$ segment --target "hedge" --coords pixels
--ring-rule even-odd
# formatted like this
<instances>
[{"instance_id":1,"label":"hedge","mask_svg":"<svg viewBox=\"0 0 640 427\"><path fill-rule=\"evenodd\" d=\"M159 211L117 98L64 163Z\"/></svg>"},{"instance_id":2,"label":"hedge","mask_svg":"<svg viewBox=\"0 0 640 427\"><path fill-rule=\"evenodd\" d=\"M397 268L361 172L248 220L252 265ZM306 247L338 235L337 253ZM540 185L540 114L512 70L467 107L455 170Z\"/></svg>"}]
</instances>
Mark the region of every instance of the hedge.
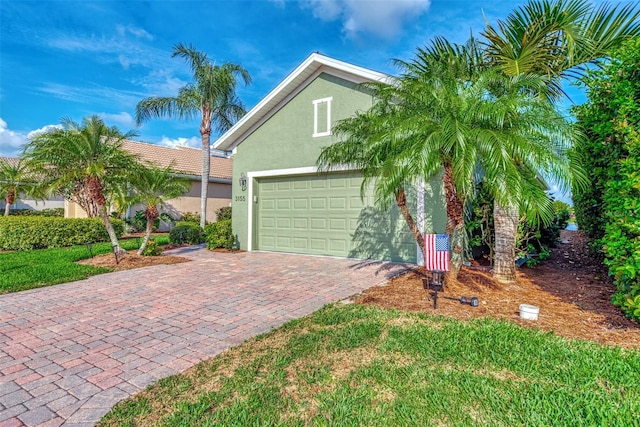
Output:
<instances>
[{"instance_id":1,"label":"hedge","mask_svg":"<svg viewBox=\"0 0 640 427\"><path fill-rule=\"evenodd\" d=\"M0 250L27 250L63 247L100 241L108 241L109 239L104 223L100 218L85 218L79 219L71 218L30 216L9 216L0 218ZM124 233L124 222L117 219L111 219L115 232L118 237Z\"/></svg>"}]
</instances>

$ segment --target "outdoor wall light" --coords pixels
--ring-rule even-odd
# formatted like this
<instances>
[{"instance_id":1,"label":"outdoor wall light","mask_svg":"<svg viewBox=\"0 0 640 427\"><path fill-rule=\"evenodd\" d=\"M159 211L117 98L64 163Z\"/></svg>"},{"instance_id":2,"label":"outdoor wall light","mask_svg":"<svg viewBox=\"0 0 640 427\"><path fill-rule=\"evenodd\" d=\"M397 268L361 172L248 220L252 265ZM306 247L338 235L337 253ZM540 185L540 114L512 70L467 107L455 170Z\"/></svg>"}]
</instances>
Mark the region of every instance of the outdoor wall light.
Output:
<instances>
[{"instance_id":1,"label":"outdoor wall light","mask_svg":"<svg viewBox=\"0 0 640 427\"><path fill-rule=\"evenodd\" d=\"M247 177L245 173L241 173L239 180L240 188L241 186L242 191L245 191L247 187Z\"/></svg>"}]
</instances>

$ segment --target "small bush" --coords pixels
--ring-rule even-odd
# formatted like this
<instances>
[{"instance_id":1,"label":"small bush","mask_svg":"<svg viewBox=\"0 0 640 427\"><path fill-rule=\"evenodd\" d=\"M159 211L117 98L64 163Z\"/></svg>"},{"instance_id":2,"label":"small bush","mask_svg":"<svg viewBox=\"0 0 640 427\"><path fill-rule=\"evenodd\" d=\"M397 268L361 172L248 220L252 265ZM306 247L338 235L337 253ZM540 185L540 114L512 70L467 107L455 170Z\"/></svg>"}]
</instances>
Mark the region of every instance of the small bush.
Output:
<instances>
[{"instance_id":1,"label":"small bush","mask_svg":"<svg viewBox=\"0 0 640 427\"><path fill-rule=\"evenodd\" d=\"M174 244L197 244L205 242L204 234L199 224L192 222L186 222L180 221L174 226L170 232L170 242Z\"/></svg>"},{"instance_id":2,"label":"small bush","mask_svg":"<svg viewBox=\"0 0 640 427\"><path fill-rule=\"evenodd\" d=\"M226 206L216 210L216 215L217 221L227 220L231 220L232 218L232 209L230 206Z\"/></svg>"},{"instance_id":3,"label":"small bush","mask_svg":"<svg viewBox=\"0 0 640 427\"><path fill-rule=\"evenodd\" d=\"M142 253L143 256L158 256L162 255L163 251L163 249L155 240L151 239L152 240L149 240L146 247Z\"/></svg>"},{"instance_id":4,"label":"small bush","mask_svg":"<svg viewBox=\"0 0 640 427\"><path fill-rule=\"evenodd\" d=\"M137 232L142 232L146 230L147 223L147 219L144 210L137 210L134 216L127 221L131 227L130 231ZM171 215L165 212L161 212L159 217L154 220L153 231L157 231L159 228L161 220L167 223L172 224L176 221Z\"/></svg>"},{"instance_id":5,"label":"small bush","mask_svg":"<svg viewBox=\"0 0 640 427\"><path fill-rule=\"evenodd\" d=\"M234 249L235 243L232 231L232 223L230 219L226 219L209 224L205 227L205 231L207 246L208 249L224 248L229 250Z\"/></svg>"},{"instance_id":6,"label":"small bush","mask_svg":"<svg viewBox=\"0 0 640 427\"><path fill-rule=\"evenodd\" d=\"M49 208L47 209L38 210L30 209L15 209L10 211L10 216L33 216L56 217L64 217L64 208Z\"/></svg>"},{"instance_id":7,"label":"small bush","mask_svg":"<svg viewBox=\"0 0 640 427\"><path fill-rule=\"evenodd\" d=\"M0 218L0 250L27 250L64 247L92 242L105 241L109 239L104 223L100 218L68 218L33 216L20 217L9 216ZM124 231L124 224L122 220L112 219L112 223L117 236L121 236Z\"/></svg>"},{"instance_id":8,"label":"small bush","mask_svg":"<svg viewBox=\"0 0 640 427\"><path fill-rule=\"evenodd\" d=\"M201 217L199 213L187 212L182 212L181 215L180 221L183 222L189 222L193 223L200 224L200 219Z\"/></svg>"}]
</instances>

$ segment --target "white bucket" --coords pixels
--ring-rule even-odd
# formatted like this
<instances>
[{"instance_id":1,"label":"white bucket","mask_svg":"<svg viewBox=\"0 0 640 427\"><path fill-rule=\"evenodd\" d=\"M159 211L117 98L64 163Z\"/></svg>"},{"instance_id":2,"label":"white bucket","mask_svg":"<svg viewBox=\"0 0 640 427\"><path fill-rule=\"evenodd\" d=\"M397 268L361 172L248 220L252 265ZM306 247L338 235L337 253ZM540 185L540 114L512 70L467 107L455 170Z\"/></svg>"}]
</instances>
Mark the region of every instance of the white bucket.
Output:
<instances>
[{"instance_id":1,"label":"white bucket","mask_svg":"<svg viewBox=\"0 0 640 427\"><path fill-rule=\"evenodd\" d=\"M538 320L539 311L539 307L526 304L521 304L519 307L520 313L520 317L524 319L531 320Z\"/></svg>"}]
</instances>

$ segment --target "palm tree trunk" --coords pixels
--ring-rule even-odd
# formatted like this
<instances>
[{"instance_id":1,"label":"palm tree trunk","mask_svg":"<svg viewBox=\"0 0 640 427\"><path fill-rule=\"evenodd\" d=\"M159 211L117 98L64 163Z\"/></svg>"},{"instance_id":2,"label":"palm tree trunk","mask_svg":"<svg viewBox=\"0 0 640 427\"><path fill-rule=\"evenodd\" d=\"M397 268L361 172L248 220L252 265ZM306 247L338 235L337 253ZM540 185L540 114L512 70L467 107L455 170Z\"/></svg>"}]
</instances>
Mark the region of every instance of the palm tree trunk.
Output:
<instances>
[{"instance_id":1,"label":"palm tree trunk","mask_svg":"<svg viewBox=\"0 0 640 427\"><path fill-rule=\"evenodd\" d=\"M423 236L417 224L410 213L407 205L406 194L404 189L400 188L396 195L396 202L410 230L414 236L418 245L423 253L425 249Z\"/></svg>"},{"instance_id":2,"label":"palm tree trunk","mask_svg":"<svg viewBox=\"0 0 640 427\"><path fill-rule=\"evenodd\" d=\"M100 211L101 211L101 216L104 223L111 242L112 247L114 251L120 253L125 251L120 247L118 239L105 206L103 206Z\"/></svg>"},{"instance_id":3,"label":"palm tree trunk","mask_svg":"<svg viewBox=\"0 0 640 427\"><path fill-rule=\"evenodd\" d=\"M204 228L206 221L208 194L208 185L210 170L210 126L207 130L203 118L203 123L200 130L202 139L202 166L201 189L201 210L200 226Z\"/></svg>"},{"instance_id":4,"label":"palm tree trunk","mask_svg":"<svg viewBox=\"0 0 640 427\"><path fill-rule=\"evenodd\" d=\"M140 247L137 252L138 255L142 255L148 244L153 228L153 224L154 220L150 220L148 217L145 231L145 235L142 243Z\"/></svg>"},{"instance_id":5,"label":"palm tree trunk","mask_svg":"<svg viewBox=\"0 0 640 427\"><path fill-rule=\"evenodd\" d=\"M516 281L515 248L519 214L519 210L517 205L512 205L502 206L498 203L494 203L495 254L493 274L493 278L504 283L511 283Z\"/></svg>"},{"instance_id":6,"label":"palm tree trunk","mask_svg":"<svg viewBox=\"0 0 640 427\"><path fill-rule=\"evenodd\" d=\"M10 188L7 192L5 199L5 209L4 216L8 216L10 211L10 207L13 203L15 200L15 190L14 190Z\"/></svg>"},{"instance_id":7,"label":"palm tree trunk","mask_svg":"<svg viewBox=\"0 0 640 427\"><path fill-rule=\"evenodd\" d=\"M453 172L451 164L445 164L444 169L443 182L446 204L447 222L445 232L451 236L451 245L452 251L451 255L450 270L447 279L457 279L458 274L462 266L463 259L464 243L466 236L464 226L464 206L459 197L453 181Z\"/></svg>"}]
</instances>

